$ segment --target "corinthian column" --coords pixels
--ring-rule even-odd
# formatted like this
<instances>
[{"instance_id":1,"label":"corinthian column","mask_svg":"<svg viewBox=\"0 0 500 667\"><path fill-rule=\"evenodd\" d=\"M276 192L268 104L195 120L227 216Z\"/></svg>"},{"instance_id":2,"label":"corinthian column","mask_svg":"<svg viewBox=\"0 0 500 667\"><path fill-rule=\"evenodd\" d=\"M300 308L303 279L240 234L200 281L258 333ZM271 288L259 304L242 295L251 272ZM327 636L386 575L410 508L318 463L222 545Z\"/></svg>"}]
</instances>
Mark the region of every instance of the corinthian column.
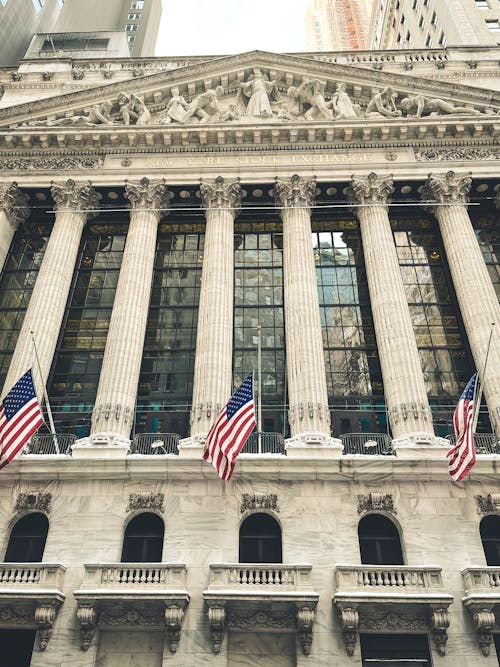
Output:
<instances>
[{"instance_id":1,"label":"corinthian column","mask_svg":"<svg viewBox=\"0 0 500 667\"><path fill-rule=\"evenodd\" d=\"M21 222L25 221L29 214L28 202L29 200L28 196L19 189L16 181L9 184L0 184L0 272L2 269L15 232Z\"/></svg>"},{"instance_id":2,"label":"corinthian column","mask_svg":"<svg viewBox=\"0 0 500 667\"><path fill-rule=\"evenodd\" d=\"M392 176L379 178L372 172L367 178L358 178L353 176L348 196L359 219L370 298L389 419L396 445L431 444L434 440L432 420L422 369L388 214L389 195L393 192Z\"/></svg>"},{"instance_id":3,"label":"corinthian column","mask_svg":"<svg viewBox=\"0 0 500 667\"><path fill-rule=\"evenodd\" d=\"M316 273L313 253L310 209L314 202L316 184L315 179L304 179L294 174L289 181L275 179L274 196L283 224L283 252L286 352L289 404L289 420L292 438L287 446L300 448L300 444L334 447L339 449L339 442L330 437L330 421Z\"/></svg>"},{"instance_id":4,"label":"corinthian column","mask_svg":"<svg viewBox=\"0 0 500 667\"><path fill-rule=\"evenodd\" d=\"M183 455L188 455L189 448L196 450L202 444L214 420L231 395L232 385L233 313L234 259L234 221L241 204L241 189L239 181L225 182L224 178L218 176L213 183L201 181L200 190L202 202L206 212L206 226L199 307L191 419L191 437L182 442L180 449Z\"/></svg>"},{"instance_id":5,"label":"corinthian column","mask_svg":"<svg viewBox=\"0 0 500 667\"><path fill-rule=\"evenodd\" d=\"M153 276L158 223L164 214L161 209L166 209L168 205L168 189L163 181L151 182L145 177L138 183L126 183L125 194L130 203L130 223L114 301L92 420L90 442L95 444L122 445L124 449L128 448L136 401Z\"/></svg>"},{"instance_id":6,"label":"corinthian column","mask_svg":"<svg viewBox=\"0 0 500 667\"><path fill-rule=\"evenodd\" d=\"M47 381L61 326L71 284L82 233L87 219L94 214L98 201L98 195L90 184L78 184L71 179L62 184L53 184L51 190L55 208L55 222L48 242L15 349L3 389L4 395L13 385L30 367L34 369L33 373L36 386L40 395L43 386ZM41 377L34 359L32 335L34 331L41 373Z\"/></svg>"},{"instance_id":7,"label":"corinthian column","mask_svg":"<svg viewBox=\"0 0 500 667\"><path fill-rule=\"evenodd\" d=\"M484 365L492 323L496 324L491 343L485 378L483 378L483 386L491 420L496 435L500 438L500 310L497 297L467 210L468 196L472 180L469 175L456 175L452 170L441 176L430 175L423 193L425 199L434 199L438 204L432 209L438 221L454 286L476 367L481 372Z\"/></svg>"}]
</instances>

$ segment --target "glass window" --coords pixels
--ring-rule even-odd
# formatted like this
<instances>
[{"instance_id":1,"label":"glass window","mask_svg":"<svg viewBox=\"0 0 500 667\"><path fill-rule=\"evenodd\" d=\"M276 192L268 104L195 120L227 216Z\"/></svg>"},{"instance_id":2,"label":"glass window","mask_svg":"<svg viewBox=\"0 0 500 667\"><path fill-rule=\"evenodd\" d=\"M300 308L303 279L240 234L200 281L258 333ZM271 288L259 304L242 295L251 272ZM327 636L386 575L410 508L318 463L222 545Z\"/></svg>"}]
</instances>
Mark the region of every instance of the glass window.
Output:
<instances>
[{"instance_id":1,"label":"glass window","mask_svg":"<svg viewBox=\"0 0 500 667\"><path fill-rule=\"evenodd\" d=\"M37 562L42 561L49 525L47 517L41 513L33 513L25 516L18 520L12 529L4 560L4 562L14 562L18 563Z\"/></svg>"},{"instance_id":2,"label":"glass window","mask_svg":"<svg viewBox=\"0 0 500 667\"><path fill-rule=\"evenodd\" d=\"M500 566L500 516L491 515L483 518L480 524L480 533L486 560L488 566Z\"/></svg>"},{"instance_id":3,"label":"glass window","mask_svg":"<svg viewBox=\"0 0 500 667\"><path fill-rule=\"evenodd\" d=\"M136 24L128 24L125 26L125 30L129 32L133 32L138 30L138 25Z\"/></svg>"},{"instance_id":4,"label":"glass window","mask_svg":"<svg viewBox=\"0 0 500 667\"><path fill-rule=\"evenodd\" d=\"M486 20L486 25L490 31L495 32L500 32L500 24L499 20Z\"/></svg>"},{"instance_id":5,"label":"glass window","mask_svg":"<svg viewBox=\"0 0 500 667\"><path fill-rule=\"evenodd\" d=\"M142 513L132 519L128 524L125 531L121 560L122 563L148 563L161 562L162 558L164 531L164 524L162 519L158 515L151 513Z\"/></svg>"},{"instance_id":6,"label":"glass window","mask_svg":"<svg viewBox=\"0 0 500 667\"><path fill-rule=\"evenodd\" d=\"M479 9L489 10L489 5L488 0L475 0L476 6Z\"/></svg>"},{"instance_id":7,"label":"glass window","mask_svg":"<svg viewBox=\"0 0 500 667\"><path fill-rule=\"evenodd\" d=\"M379 565L404 565L399 533L393 522L385 516L376 514L368 514L360 520L358 527L359 544L362 564Z\"/></svg>"},{"instance_id":8,"label":"glass window","mask_svg":"<svg viewBox=\"0 0 500 667\"><path fill-rule=\"evenodd\" d=\"M281 529L277 521L270 515L263 513L254 513L245 519L241 525L240 529L239 548L239 563L282 563L282 555Z\"/></svg>"},{"instance_id":9,"label":"glass window","mask_svg":"<svg viewBox=\"0 0 500 667\"><path fill-rule=\"evenodd\" d=\"M431 663L428 639L426 635L408 635L396 634L392 635L372 634L360 634L360 642L363 667L431 667Z\"/></svg>"},{"instance_id":10,"label":"glass window","mask_svg":"<svg viewBox=\"0 0 500 667\"><path fill-rule=\"evenodd\" d=\"M144 0L136 0L132 2L131 1L130 9L138 9L142 10L144 7Z\"/></svg>"}]
</instances>

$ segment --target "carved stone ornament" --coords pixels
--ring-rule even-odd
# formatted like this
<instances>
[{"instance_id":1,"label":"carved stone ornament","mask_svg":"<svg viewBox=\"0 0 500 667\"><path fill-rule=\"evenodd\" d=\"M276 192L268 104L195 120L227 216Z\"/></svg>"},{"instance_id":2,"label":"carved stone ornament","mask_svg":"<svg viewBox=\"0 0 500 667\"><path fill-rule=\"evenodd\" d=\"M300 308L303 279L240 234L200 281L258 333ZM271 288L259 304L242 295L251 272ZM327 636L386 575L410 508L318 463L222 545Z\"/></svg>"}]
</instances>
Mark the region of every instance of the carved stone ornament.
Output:
<instances>
[{"instance_id":1,"label":"carved stone ornament","mask_svg":"<svg viewBox=\"0 0 500 667\"><path fill-rule=\"evenodd\" d=\"M48 514L51 510L52 496L50 493L34 492L29 493L19 493L16 500L15 511L20 512L30 510L37 510Z\"/></svg>"},{"instance_id":2,"label":"carved stone ornament","mask_svg":"<svg viewBox=\"0 0 500 667\"><path fill-rule=\"evenodd\" d=\"M46 170L69 171L76 171L101 168L104 164L104 157L95 155L91 156L42 157L38 158L12 158L0 157L0 169L6 171L33 171Z\"/></svg>"},{"instance_id":3,"label":"carved stone ornament","mask_svg":"<svg viewBox=\"0 0 500 667\"><path fill-rule=\"evenodd\" d=\"M437 609L432 612L430 623L432 629L434 642L436 646L439 655L444 656L446 653L446 644L448 639L447 634L447 630L450 624L449 614L447 610L443 608L441 609Z\"/></svg>"},{"instance_id":4,"label":"carved stone ornament","mask_svg":"<svg viewBox=\"0 0 500 667\"><path fill-rule=\"evenodd\" d=\"M236 212L240 209L242 196L240 183L240 179L226 183L224 178L219 175L212 183L200 180L200 190L202 205L208 209L232 209Z\"/></svg>"},{"instance_id":5,"label":"carved stone ornament","mask_svg":"<svg viewBox=\"0 0 500 667\"><path fill-rule=\"evenodd\" d=\"M29 197L20 190L16 182L8 184L0 184L0 209L4 210L13 229L16 230L20 223L24 222L29 217Z\"/></svg>"},{"instance_id":6,"label":"carved stone ornament","mask_svg":"<svg viewBox=\"0 0 500 667\"><path fill-rule=\"evenodd\" d=\"M51 193L57 211L67 210L77 212L85 212L88 219L98 214L96 210L100 199L98 194L93 188L91 183L78 184L72 179L68 179L66 182L59 184L52 182Z\"/></svg>"},{"instance_id":7,"label":"carved stone ornament","mask_svg":"<svg viewBox=\"0 0 500 667\"><path fill-rule=\"evenodd\" d=\"M248 511L269 510L279 512L278 501L277 494L274 494L262 492L255 492L251 494L243 494L240 510L242 514Z\"/></svg>"},{"instance_id":8,"label":"carved stone ornament","mask_svg":"<svg viewBox=\"0 0 500 667\"><path fill-rule=\"evenodd\" d=\"M31 607L16 607L17 608L5 607L0 607L0 623L4 626L32 626L35 624L34 613L34 609Z\"/></svg>"},{"instance_id":9,"label":"carved stone ornament","mask_svg":"<svg viewBox=\"0 0 500 667\"><path fill-rule=\"evenodd\" d=\"M305 178L301 178L298 174L293 174L290 180L283 180L276 178L274 189L274 197L276 206L280 209L285 209L297 207L300 208L310 208L314 204L316 189L316 181L315 177L309 179Z\"/></svg>"},{"instance_id":10,"label":"carved stone ornament","mask_svg":"<svg viewBox=\"0 0 500 667\"><path fill-rule=\"evenodd\" d=\"M445 175L436 176L429 173L428 179L422 191L422 196L424 200L432 201L433 200L440 204L467 204L472 181L470 174L458 175L453 171L449 170Z\"/></svg>"},{"instance_id":11,"label":"carved stone ornament","mask_svg":"<svg viewBox=\"0 0 500 667\"><path fill-rule=\"evenodd\" d=\"M166 215L169 204L169 195L167 186L164 180L158 181L150 181L146 176L138 182L130 182L126 181L125 188L125 195L129 201L131 209L146 209L154 211L160 218Z\"/></svg>"},{"instance_id":12,"label":"carved stone ornament","mask_svg":"<svg viewBox=\"0 0 500 667\"><path fill-rule=\"evenodd\" d=\"M176 605L172 605L166 607L165 614L165 618L166 628L170 652L172 653L176 653L179 644L181 631L181 626L184 615L184 610L180 607Z\"/></svg>"},{"instance_id":13,"label":"carved stone ornament","mask_svg":"<svg viewBox=\"0 0 500 667\"><path fill-rule=\"evenodd\" d=\"M472 618L475 630L476 630L479 647L483 656L489 656L493 638L492 633L496 623L494 612L490 608L484 607L486 608L472 608Z\"/></svg>"},{"instance_id":14,"label":"carved stone ornament","mask_svg":"<svg viewBox=\"0 0 500 667\"><path fill-rule=\"evenodd\" d=\"M500 512L500 494L489 494L486 496L476 495L475 497L478 508L478 514L485 514L493 512Z\"/></svg>"},{"instance_id":15,"label":"carved stone ornament","mask_svg":"<svg viewBox=\"0 0 500 667\"><path fill-rule=\"evenodd\" d=\"M82 80L84 77L84 70L78 67L73 67L72 72L72 78L75 80Z\"/></svg>"},{"instance_id":16,"label":"carved stone ornament","mask_svg":"<svg viewBox=\"0 0 500 667\"><path fill-rule=\"evenodd\" d=\"M353 656L359 629L359 611L354 607L339 607L338 610L341 618L342 632L342 636L346 650L348 656Z\"/></svg>"},{"instance_id":17,"label":"carved stone ornament","mask_svg":"<svg viewBox=\"0 0 500 667\"><path fill-rule=\"evenodd\" d=\"M348 200L355 209L359 206L374 205L388 206L390 196L394 191L392 174L379 178L373 171L365 178L355 177L354 174L351 178L351 183L347 190L347 194Z\"/></svg>"},{"instance_id":18,"label":"carved stone ornament","mask_svg":"<svg viewBox=\"0 0 500 667\"><path fill-rule=\"evenodd\" d=\"M230 609L227 614L226 622L228 627L232 629L239 629L251 631L258 631L266 628L276 630L295 630L296 626L296 615L293 613L275 613L271 614L264 610L260 610L248 616L240 614Z\"/></svg>"},{"instance_id":19,"label":"carved stone ornament","mask_svg":"<svg viewBox=\"0 0 500 667\"><path fill-rule=\"evenodd\" d=\"M415 150L415 157L417 161L428 161L432 162L441 161L445 161L484 160L500 160L500 150L496 148L454 148L452 149L429 149Z\"/></svg>"},{"instance_id":20,"label":"carved stone ornament","mask_svg":"<svg viewBox=\"0 0 500 667\"><path fill-rule=\"evenodd\" d=\"M404 614L400 613L389 612L387 613L372 614L368 613L360 615L359 630L366 630L390 633L391 632L399 632L418 633L427 632L428 628L428 624L423 617Z\"/></svg>"},{"instance_id":21,"label":"carved stone ornament","mask_svg":"<svg viewBox=\"0 0 500 667\"><path fill-rule=\"evenodd\" d=\"M127 508L127 512L138 510L145 510L149 509L164 513L164 494L151 492L142 492L135 494L129 494L129 503Z\"/></svg>"},{"instance_id":22,"label":"carved stone ornament","mask_svg":"<svg viewBox=\"0 0 500 667\"><path fill-rule=\"evenodd\" d=\"M383 494L379 492L371 492L366 495L358 495L358 512L359 514L370 511L385 511L393 514L397 514L393 501L392 494Z\"/></svg>"},{"instance_id":23,"label":"carved stone ornament","mask_svg":"<svg viewBox=\"0 0 500 667\"><path fill-rule=\"evenodd\" d=\"M146 610L141 610L133 608L120 608L104 608L100 611L98 621L99 627L116 627L139 626L147 628L162 627L165 622L164 614L155 610L150 611Z\"/></svg>"},{"instance_id":24,"label":"carved stone ornament","mask_svg":"<svg viewBox=\"0 0 500 667\"><path fill-rule=\"evenodd\" d=\"M47 647L52 631L52 626L57 614L57 610L55 606L51 605L40 605L35 610L35 621L38 631L38 638L40 650L44 651Z\"/></svg>"},{"instance_id":25,"label":"carved stone ornament","mask_svg":"<svg viewBox=\"0 0 500 667\"><path fill-rule=\"evenodd\" d=\"M86 652L89 649L92 639L95 633L97 622L97 612L93 605L80 605L77 610L77 619L80 624L80 629L81 649Z\"/></svg>"},{"instance_id":26,"label":"carved stone ornament","mask_svg":"<svg viewBox=\"0 0 500 667\"><path fill-rule=\"evenodd\" d=\"M315 613L313 609L305 607L297 610L297 630L299 642L301 645L304 656L310 656L313 634L313 625L315 617Z\"/></svg>"},{"instance_id":27,"label":"carved stone ornament","mask_svg":"<svg viewBox=\"0 0 500 667\"><path fill-rule=\"evenodd\" d=\"M224 606L211 606L208 610L208 618L210 633L211 634L212 648L214 654L219 654L224 637L226 624L226 614Z\"/></svg>"}]
</instances>

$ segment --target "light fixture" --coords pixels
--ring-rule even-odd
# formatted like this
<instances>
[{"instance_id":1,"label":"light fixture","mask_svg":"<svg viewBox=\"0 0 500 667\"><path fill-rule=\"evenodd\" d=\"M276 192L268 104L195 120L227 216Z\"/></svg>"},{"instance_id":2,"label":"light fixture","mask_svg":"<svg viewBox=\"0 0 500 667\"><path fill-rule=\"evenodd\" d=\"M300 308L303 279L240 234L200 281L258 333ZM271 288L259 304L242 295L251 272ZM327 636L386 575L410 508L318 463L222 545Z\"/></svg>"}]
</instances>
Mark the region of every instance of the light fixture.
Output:
<instances>
[{"instance_id":1,"label":"light fixture","mask_svg":"<svg viewBox=\"0 0 500 667\"><path fill-rule=\"evenodd\" d=\"M372 448L377 447L377 442L373 440L369 440L364 443L364 447L367 448Z\"/></svg>"}]
</instances>

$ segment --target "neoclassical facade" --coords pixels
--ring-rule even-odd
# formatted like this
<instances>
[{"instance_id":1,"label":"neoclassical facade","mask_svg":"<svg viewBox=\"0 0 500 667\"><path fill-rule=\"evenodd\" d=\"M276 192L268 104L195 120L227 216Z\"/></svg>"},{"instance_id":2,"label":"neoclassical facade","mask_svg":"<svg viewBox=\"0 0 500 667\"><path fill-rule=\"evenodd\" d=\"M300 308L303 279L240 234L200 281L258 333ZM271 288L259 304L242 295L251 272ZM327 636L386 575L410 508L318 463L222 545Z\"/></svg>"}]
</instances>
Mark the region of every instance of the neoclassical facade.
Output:
<instances>
[{"instance_id":1,"label":"neoclassical facade","mask_svg":"<svg viewBox=\"0 0 500 667\"><path fill-rule=\"evenodd\" d=\"M290 667L294 665L497 665L500 558L500 491L497 475L500 433L499 111L498 49L447 52L350 58L342 54L279 55L259 52L209 59L61 63L59 69L42 59L0 72L5 92L0 104L0 372L4 394L30 366L40 397L46 387L55 423L55 438L44 427L0 477L0 635L19 666L208 665ZM257 365L261 340L261 432L251 436L230 483L223 483L200 457L208 430L234 389ZM484 399L477 428L478 462L465 482L451 483L447 469L453 408L475 368L484 369Z\"/></svg>"}]
</instances>

